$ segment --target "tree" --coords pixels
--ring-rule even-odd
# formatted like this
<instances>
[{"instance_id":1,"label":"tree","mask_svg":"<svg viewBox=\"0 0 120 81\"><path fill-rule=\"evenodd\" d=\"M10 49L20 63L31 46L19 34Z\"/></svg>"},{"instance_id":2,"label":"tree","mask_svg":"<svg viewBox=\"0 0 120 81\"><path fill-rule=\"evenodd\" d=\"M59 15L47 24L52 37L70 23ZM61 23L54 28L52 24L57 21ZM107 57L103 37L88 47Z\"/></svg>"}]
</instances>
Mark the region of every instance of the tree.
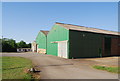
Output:
<instances>
[{"instance_id":1,"label":"tree","mask_svg":"<svg viewBox=\"0 0 120 81\"><path fill-rule=\"evenodd\" d=\"M27 48L26 41L25 43L22 39L21 41L17 43L17 47L20 48Z\"/></svg>"},{"instance_id":2,"label":"tree","mask_svg":"<svg viewBox=\"0 0 120 81\"><path fill-rule=\"evenodd\" d=\"M16 52L17 50L17 48L31 48L31 43L27 44L25 44L27 43L22 40L20 42L16 43L16 41L12 39L5 38L1 38L3 39L0 39L0 48L1 46L0 50L0 52L2 48L2 52Z\"/></svg>"},{"instance_id":3,"label":"tree","mask_svg":"<svg viewBox=\"0 0 120 81\"><path fill-rule=\"evenodd\" d=\"M2 52L16 52L17 51L16 47L17 49L16 41L12 39L3 38L1 42L0 42L2 45Z\"/></svg>"},{"instance_id":4,"label":"tree","mask_svg":"<svg viewBox=\"0 0 120 81\"><path fill-rule=\"evenodd\" d=\"M28 46L26 47L31 48L31 43L30 43L26 45Z\"/></svg>"}]
</instances>

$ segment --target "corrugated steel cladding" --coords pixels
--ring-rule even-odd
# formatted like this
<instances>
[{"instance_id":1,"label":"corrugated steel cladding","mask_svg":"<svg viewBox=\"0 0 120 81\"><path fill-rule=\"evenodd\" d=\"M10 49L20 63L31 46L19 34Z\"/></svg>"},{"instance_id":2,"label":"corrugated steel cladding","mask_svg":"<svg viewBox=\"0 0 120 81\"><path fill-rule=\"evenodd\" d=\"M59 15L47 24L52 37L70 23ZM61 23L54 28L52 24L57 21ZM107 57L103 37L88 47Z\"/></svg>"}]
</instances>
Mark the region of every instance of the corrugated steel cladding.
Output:
<instances>
[{"instance_id":1,"label":"corrugated steel cladding","mask_svg":"<svg viewBox=\"0 0 120 81\"><path fill-rule=\"evenodd\" d=\"M120 56L120 37L114 37L116 38L112 38L112 39L111 42L112 40L111 46L112 51L111 49L111 55L118 55L119 54Z\"/></svg>"},{"instance_id":2,"label":"corrugated steel cladding","mask_svg":"<svg viewBox=\"0 0 120 81\"><path fill-rule=\"evenodd\" d=\"M57 41L69 40L69 30L66 29L57 25L54 25L53 27L47 36L47 54L49 54L53 55L58 56L58 44L56 43L51 43ZM69 44L68 43L68 45L69 45Z\"/></svg>"},{"instance_id":3,"label":"corrugated steel cladding","mask_svg":"<svg viewBox=\"0 0 120 81\"><path fill-rule=\"evenodd\" d=\"M103 35L93 33L85 32L76 31L70 30L70 48L69 46L70 50L70 53L69 51L70 55L69 58L74 58L89 57L100 57L101 55L100 56L100 51L102 48L102 38L101 40L102 36Z\"/></svg>"},{"instance_id":4,"label":"corrugated steel cladding","mask_svg":"<svg viewBox=\"0 0 120 81\"><path fill-rule=\"evenodd\" d=\"M120 55L120 50L119 52L120 48L120 45L118 48L118 36L108 35L93 33L89 32L77 31L70 30L70 36L69 34L70 38L69 42L70 40L70 45L69 50L70 50L69 54L69 58L75 58L90 57L96 57L109 56L116 55ZM110 50L107 50L111 53L105 53L105 47L104 49L105 45L105 41L104 43L105 38L110 38L111 40L111 45ZM108 40L107 42L109 42Z\"/></svg>"},{"instance_id":5,"label":"corrugated steel cladding","mask_svg":"<svg viewBox=\"0 0 120 81\"><path fill-rule=\"evenodd\" d=\"M99 33L86 31L80 31L68 29L69 28L67 25L67 28L63 27L64 25L55 24L47 36L47 54L58 56L58 43L54 43L52 42L61 41L68 40L68 44L67 42L68 48L68 58L75 58L92 57L98 57L107 56L116 55L120 55L120 45L118 47L118 41L119 43L120 44L120 42L118 40L118 36L116 35L110 35L102 33L103 34ZM115 32L111 32L109 33L113 33L117 34ZM41 38L38 38L38 40L41 40ZM100 30L94 29L98 31ZM104 31L108 33L110 32ZM45 41L44 39L43 43ZM101 29L100 32L102 31ZM45 45L41 45L43 46ZM45 47L41 47L43 48Z\"/></svg>"},{"instance_id":6,"label":"corrugated steel cladding","mask_svg":"<svg viewBox=\"0 0 120 81\"><path fill-rule=\"evenodd\" d=\"M47 35L49 31L45 31L41 30L38 34L36 38L37 48L37 52L40 53L46 54L47 42Z\"/></svg>"},{"instance_id":7,"label":"corrugated steel cladding","mask_svg":"<svg viewBox=\"0 0 120 81\"><path fill-rule=\"evenodd\" d=\"M106 31L107 30L102 30L91 28L83 27L83 28L80 26L80 28L78 26L78 29L76 25L63 24L59 23L54 25L48 35L47 36L48 31L46 32L47 31L42 32L44 31L39 32L38 37L37 35L36 41L38 45L38 48L47 49L47 54L58 56L58 43L54 43L57 41L68 41L67 44L68 58L75 58L92 57L98 57L107 56L116 55L120 55L120 36L118 41L118 36L116 32ZM84 31L84 30L88 29L88 31ZM108 34L109 33L112 35L109 35ZM111 34L115 34L116 35L113 35ZM95 32L98 31L98 33ZM103 32L103 33L100 32L104 31ZM82 28L82 32L81 29ZM104 33L108 33L106 34ZM66 27L63 27L64 26Z\"/></svg>"},{"instance_id":8,"label":"corrugated steel cladding","mask_svg":"<svg viewBox=\"0 0 120 81\"><path fill-rule=\"evenodd\" d=\"M36 42L38 46L38 48L46 49L46 35L44 34L45 33L39 32L37 37L36 38Z\"/></svg>"}]
</instances>

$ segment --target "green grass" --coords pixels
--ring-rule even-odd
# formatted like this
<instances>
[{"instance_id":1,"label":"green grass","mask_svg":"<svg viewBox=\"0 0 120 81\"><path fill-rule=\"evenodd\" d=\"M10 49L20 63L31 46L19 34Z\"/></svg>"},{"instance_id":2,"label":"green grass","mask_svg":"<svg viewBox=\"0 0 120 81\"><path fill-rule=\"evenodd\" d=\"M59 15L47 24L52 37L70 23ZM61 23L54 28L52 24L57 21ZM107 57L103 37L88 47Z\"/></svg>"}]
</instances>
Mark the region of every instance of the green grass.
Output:
<instances>
[{"instance_id":1,"label":"green grass","mask_svg":"<svg viewBox=\"0 0 120 81\"><path fill-rule=\"evenodd\" d=\"M2 79L31 79L31 74L30 74L24 71L27 69L30 69L32 67L32 63L31 60L25 58L19 57L2 57Z\"/></svg>"},{"instance_id":2,"label":"green grass","mask_svg":"<svg viewBox=\"0 0 120 81\"><path fill-rule=\"evenodd\" d=\"M102 66L94 65L93 68L101 70L103 70L114 73L120 73L120 67L112 67Z\"/></svg>"}]
</instances>

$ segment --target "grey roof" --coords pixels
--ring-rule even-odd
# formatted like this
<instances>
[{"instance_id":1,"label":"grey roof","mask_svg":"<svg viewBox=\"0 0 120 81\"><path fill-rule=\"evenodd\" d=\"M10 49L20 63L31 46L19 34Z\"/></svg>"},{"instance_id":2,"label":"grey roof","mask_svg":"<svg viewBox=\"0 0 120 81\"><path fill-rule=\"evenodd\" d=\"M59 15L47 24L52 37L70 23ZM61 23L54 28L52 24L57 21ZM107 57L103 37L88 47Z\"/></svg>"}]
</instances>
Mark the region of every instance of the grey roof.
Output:
<instances>
[{"instance_id":1,"label":"grey roof","mask_svg":"<svg viewBox=\"0 0 120 81\"><path fill-rule=\"evenodd\" d=\"M111 31L100 29L88 27L81 26L69 24L61 23L56 22L56 25L58 25L70 30L84 31L98 33L107 34L116 35L120 35L120 32Z\"/></svg>"},{"instance_id":2,"label":"grey roof","mask_svg":"<svg viewBox=\"0 0 120 81\"><path fill-rule=\"evenodd\" d=\"M50 32L48 31L41 30L40 32L41 32L46 35Z\"/></svg>"}]
</instances>

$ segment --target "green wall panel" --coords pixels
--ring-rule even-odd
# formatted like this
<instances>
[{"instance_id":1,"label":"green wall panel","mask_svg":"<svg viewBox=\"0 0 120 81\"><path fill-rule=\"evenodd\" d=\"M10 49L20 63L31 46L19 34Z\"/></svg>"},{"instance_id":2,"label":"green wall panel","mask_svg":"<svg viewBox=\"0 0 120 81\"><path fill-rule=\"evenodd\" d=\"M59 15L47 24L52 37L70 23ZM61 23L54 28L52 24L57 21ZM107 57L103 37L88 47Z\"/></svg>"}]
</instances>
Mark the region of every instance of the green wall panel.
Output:
<instances>
[{"instance_id":1,"label":"green wall panel","mask_svg":"<svg viewBox=\"0 0 120 81\"><path fill-rule=\"evenodd\" d=\"M47 39L46 35L45 35L41 32L39 32L36 38L36 43L38 44L38 48L46 49L46 37Z\"/></svg>"},{"instance_id":2,"label":"green wall panel","mask_svg":"<svg viewBox=\"0 0 120 81\"><path fill-rule=\"evenodd\" d=\"M53 55L57 56L58 54L58 43L53 43L51 42L60 41L69 40L69 30L65 29L66 28L61 27L58 25L54 25L50 32L48 33L47 38L47 54Z\"/></svg>"},{"instance_id":3,"label":"green wall panel","mask_svg":"<svg viewBox=\"0 0 120 81\"><path fill-rule=\"evenodd\" d=\"M102 48L102 38L101 34L90 33L86 32L74 31L70 30L70 49L69 47L70 51L70 55L69 58L76 58L91 57L100 57L101 52Z\"/></svg>"}]
</instances>

